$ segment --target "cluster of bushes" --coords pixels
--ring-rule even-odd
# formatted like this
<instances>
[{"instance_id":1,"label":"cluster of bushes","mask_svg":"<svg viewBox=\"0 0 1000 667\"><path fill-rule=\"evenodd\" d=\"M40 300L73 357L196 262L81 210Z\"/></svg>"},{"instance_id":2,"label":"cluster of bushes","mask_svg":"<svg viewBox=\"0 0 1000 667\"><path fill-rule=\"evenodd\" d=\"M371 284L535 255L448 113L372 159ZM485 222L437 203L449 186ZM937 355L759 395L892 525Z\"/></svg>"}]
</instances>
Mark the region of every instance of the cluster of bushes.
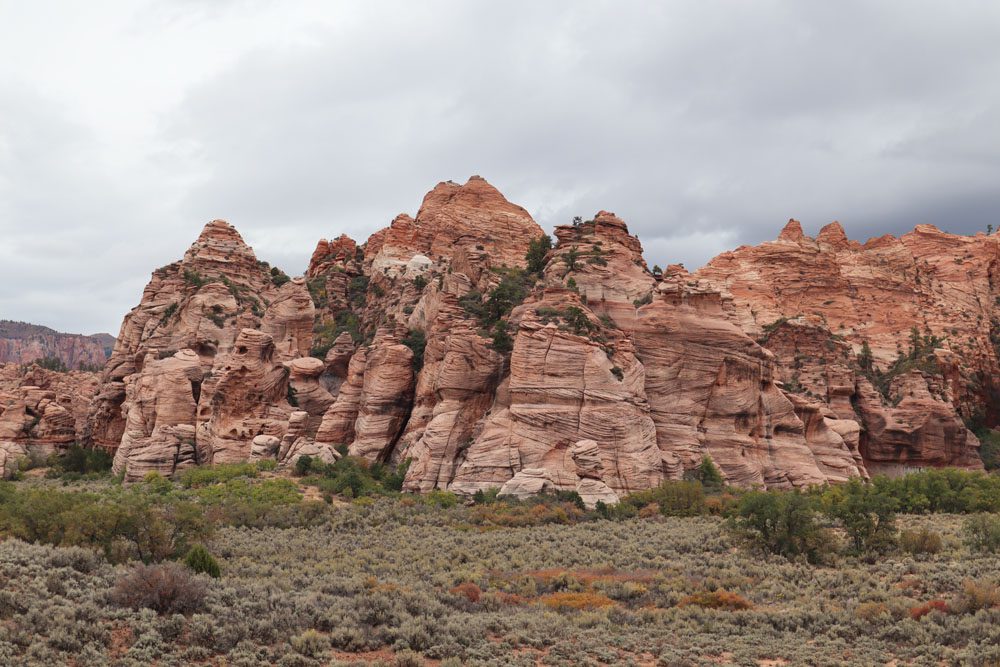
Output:
<instances>
[{"instance_id":1,"label":"cluster of bushes","mask_svg":"<svg viewBox=\"0 0 1000 667\"><path fill-rule=\"evenodd\" d=\"M409 460L394 467L379 463L370 463L366 459L347 455L346 451L342 451L343 456L331 465L308 456L302 456L297 459L294 469L294 474L304 478L302 483L317 487L329 502L335 494L351 498L379 495L390 495L400 492L409 466Z\"/></svg>"},{"instance_id":2,"label":"cluster of bushes","mask_svg":"<svg viewBox=\"0 0 1000 667\"><path fill-rule=\"evenodd\" d=\"M529 248L526 255L527 269L530 273L541 275L545 267L548 253L552 247L551 237L546 234L544 234L529 242Z\"/></svg>"},{"instance_id":3,"label":"cluster of bushes","mask_svg":"<svg viewBox=\"0 0 1000 667\"><path fill-rule=\"evenodd\" d=\"M79 546L99 550L111 563L136 559L148 563L183 557L196 544L209 540L217 529L224 526L258 527L314 525L324 519L325 504L304 502L295 484L287 479L254 480L258 470L251 463L211 468L197 468L181 473L178 485L151 472L144 482L130 486L108 485L97 491L73 490L45 485L30 485L0 482L0 536L56 546Z\"/></svg>"},{"instance_id":4,"label":"cluster of bushes","mask_svg":"<svg viewBox=\"0 0 1000 667\"><path fill-rule=\"evenodd\" d=\"M1000 541L998 517L980 513L897 517L876 482L796 493L728 490L709 461L687 476L600 510L587 511L574 491L518 501L496 498L496 490L478 492L469 508L448 492L394 498L384 482L400 471L347 457L333 466L309 461L300 480L273 479L251 463L187 470L174 483L155 476L126 489L106 479L76 483L72 490L44 479L0 485L0 534L11 539L0 540L1 663L174 664L306 665L378 655L397 664L500 664L516 653L527 662L718 664L720 645L738 665L770 660L795 664L967 664L1000 657L995 547ZM296 483L348 477L356 473L370 490L375 480L386 491L335 506L302 501ZM822 546L821 530L853 552L857 544L887 550L865 567L807 568L800 563ZM761 560L733 547L727 520L744 521L748 540L767 533L769 542L796 555ZM118 529L126 558L138 558L135 534L152 556L146 564L110 565L100 544L80 537ZM127 512L103 523L110 504L125 505ZM899 550L883 546L894 522ZM184 538L170 547L176 521ZM944 556L912 558L944 549ZM962 536L972 549L955 548Z\"/></svg>"},{"instance_id":5,"label":"cluster of bushes","mask_svg":"<svg viewBox=\"0 0 1000 667\"><path fill-rule=\"evenodd\" d=\"M85 448L78 445L73 445L60 454L50 457L46 462L49 467L46 473L46 477L53 478L60 478L69 481L86 477L98 477L109 473L112 467L113 458L106 450L97 448Z\"/></svg>"},{"instance_id":6,"label":"cluster of bushes","mask_svg":"<svg viewBox=\"0 0 1000 667\"><path fill-rule=\"evenodd\" d=\"M33 363L41 368L52 371L59 372L66 372L69 370L66 364L59 358L55 356L45 356L34 361Z\"/></svg>"},{"instance_id":7,"label":"cluster of bushes","mask_svg":"<svg viewBox=\"0 0 1000 667\"><path fill-rule=\"evenodd\" d=\"M272 267L270 270L270 278L273 285L279 287L290 281L292 279L283 271L277 267Z\"/></svg>"},{"instance_id":8,"label":"cluster of bushes","mask_svg":"<svg viewBox=\"0 0 1000 667\"><path fill-rule=\"evenodd\" d=\"M898 511L916 514L946 512L953 513L1000 512L1000 476L949 468L940 468L921 471L896 478L876 477L872 482L872 486L879 495L890 497L896 502Z\"/></svg>"},{"instance_id":9,"label":"cluster of bushes","mask_svg":"<svg viewBox=\"0 0 1000 667\"><path fill-rule=\"evenodd\" d=\"M876 365L868 342L864 341L857 359L858 367L885 399L891 399L890 394L892 382L898 377L916 369L935 376L940 372L933 351L944 343L945 339L929 333L922 335L915 326L911 330L907 353L900 352L891 365L884 370L880 370Z\"/></svg>"},{"instance_id":10,"label":"cluster of bushes","mask_svg":"<svg viewBox=\"0 0 1000 667\"><path fill-rule=\"evenodd\" d=\"M980 494L963 493L962 489L976 489L986 476L953 470L919 472L906 478L894 479L877 478L871 485L854 479L845 484L811 492L789 491L751 492L744 494L729 517L728 524L731 531L759 549L794 559L801 557L812 563L827 562L837 550L837 540L831 528L839 528L846 539L846 554L870 557L898 549L914 555L938 553L942 547L941 536L925 529L898 533L896 513L902 510L912 514L917 506L921 511L973 513L985 510ZM1000 549L1000 514L983 512L966 519L963 532L968 546L973 550L994 552ZM941 483L950 479L953 485Z\"/></svg>"},{"instance_id":11,"label":"cluster of bushes","mask_svg":"<svg viewBox=\"0 0 1000 667\"><path fill-rule=\"evenodd\" d=\"M980 427L974 430L981 443L980 450L980 457L986 470L989 471L1000 469L1000 433L990 429Z\"/></svg>"},{"instance_id":12,"label":"cluster of bushes","mask_svg":"<svg viewBox=\"0 0 1000 667\"><path fill-rule=\"evenodd\" d=\"M537 275L525 270L505 267L493 270L500 274L500 283L485 296L476 291L471 291L458 300L467 314L478 319L482 328L490 332L500 320L510 314L512 310L524 300L537 280Z\"/></svg>"},{"instance_id":13,"label":"cluster of bushes","mask_svg":"<svg viewBox=\"0 0 1000 667\"><path fill-rule=\"evenodd\" d=\"M598 326L590 321L583 309L576 306L570 306L563 309L557 309L545 307L537 309L537 313L541 321L546 324L555 321L564 321L565 325L559 325L563 328L581 336L588 335L596 330Z\"/></svg>"},{"instance_id":14,"label":"cluster of bushes","mask_svg":"<svg viewBox=\"0 0 1000 667\"><path fill-rule=\"evenodd\" d=\"M360 320L356 314L349 310L340 310L335 315L333 321L318 321L314 326L314 343L309 356L323 359L341 333L346 332L350 334L355 344L360 343L364 338Z\"/></svg>"},{"instance_id":15,"label":"cluster of bushes","mask_svg":"<svg viewBox=\"0 0 1000 667\"><path fill-rule=\"evenodd\" d=\"M413 353L412 364L414 372L418 372L422 369L424 360L424 353L427 341L425 333L419 329L410 329L401 342L409 348Z\"/></svg>"}]
</instances>

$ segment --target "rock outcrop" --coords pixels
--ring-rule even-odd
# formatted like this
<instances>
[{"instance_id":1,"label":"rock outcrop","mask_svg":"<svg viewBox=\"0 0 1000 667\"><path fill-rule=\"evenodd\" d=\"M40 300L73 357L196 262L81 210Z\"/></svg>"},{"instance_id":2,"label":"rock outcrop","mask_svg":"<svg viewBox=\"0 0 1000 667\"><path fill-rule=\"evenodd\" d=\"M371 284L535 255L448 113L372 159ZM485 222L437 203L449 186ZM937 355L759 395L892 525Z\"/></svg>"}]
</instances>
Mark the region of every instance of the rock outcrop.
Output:
<instances>
[{"instance_id":1,"label":"rock outcrop","mask_svg":"<svg viewBox=\"0 0 1000 667\"><path fill-rule=\"evenodd\" d=\"M924 224L902 237L883 236L862 244L849 240L838 222L825 226L814 240L803 233L800 224L792 220L776 241L721 254L689 279L711 286L725 295L726 311L731 320L777 355L786 391L815 398L839 418L855 420L861 427L859 450L869 471L892 473L926 466L949 465L980 468L977 438L964 427L963 419L992 425L998 416L999 396L993 382L1000 368L995 340L1000 340L1000 286L995 285L995 268L1000 257L1000 242L995 235L957 236Z\"/></svg>"},{"instance_id":2,"label":"rock outcrop","mask_svg":"<svg viewBox=\"0 0 1000 667\"><path fill-rule=\"evenodd\" d=\"M97 390L98 378L95 373L81 371L55 372L32 365L25 367L13 364L0 365L0 474L6 477L14 473L20 458L44 458L76 443L85 425L89 403Z\"/></svg>"},{"instance_id":3,"label":"rock outcrop","mask_svg":"<svg viewBox=\"0 0 1000 667\"><path fill-rule=\"evenodd\" d=\"M240 461L249 458L253 439L259 435L284 436L292 410L289 378L294 370L284 364L298 359L312 344L313 303L304 280L293 280L259 260L230 224L217 220L209 223L181 261L158 269L144 291L141 303L126 316L113 352L105 368L84 436L91 444L115 451L115 471L124 472L127 479L137 479L152 471L168 474L186 465ZM301 368L297 379L308 396L322 403L322 394L306 380Z\"/></svg>"},{"instance_id":4,"label":"rock outcrop","mask_svg":"<svg viewBox=\"0 0 1000 667\"><path fill-rule=\"evenodd\" d=\"M992 237L953 237L924 227L902 238L853 243L838 226L826 227L814 241L792 222L772 244L725 253L693 276L677 265L653 276L645 264L639 239L610 211L555 229L557 245L528 265L528 250L543 232L527 213L477 176L465 184L441 183L426 196L415 218L403 213L361 245L345 236L319 241L303 278L291 278L259 261L229 224L213 220L180 262L156 270L138 306L128 314L89 411L84 437L115 452L115 466L129 481L198 464L274 459L286 470L304 455L331 463L345 454L389 465L408 464L403 489L419 493L442 488L466 495L497 487L502 495L522 496L549 490L576 491L590 508L682 476L709 456L730 484L792 488L932 465L978 466L977 441L960 420L975 408L987 422L992 414L986 390L997 362L989 341L967 321L966 312L994 322L992 274L998 242ZM907 352L906 318L920 322L915 352ZM896 298L903 302L900 313L884 315ZM942 328L948 317L963 319L961 326ZM973 348L951 343L968 335Z\"/></svg>"}]
</instances>

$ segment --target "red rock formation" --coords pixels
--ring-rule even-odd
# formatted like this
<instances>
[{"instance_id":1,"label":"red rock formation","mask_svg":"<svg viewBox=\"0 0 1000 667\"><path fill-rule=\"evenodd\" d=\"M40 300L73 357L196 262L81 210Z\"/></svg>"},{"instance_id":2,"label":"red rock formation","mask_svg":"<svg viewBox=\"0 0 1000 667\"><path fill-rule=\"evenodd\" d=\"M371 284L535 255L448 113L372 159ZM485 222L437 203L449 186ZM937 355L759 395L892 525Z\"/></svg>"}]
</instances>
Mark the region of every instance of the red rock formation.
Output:
<instances>
[{"instance_id":1,"label":"red rock formation","mask_svg":"<svg viewBox=\"0 0 1000 667\"><path fill-rule=\"evenodd\" d=\"M314 307L304 279L288 279L259 261L232 226L220 220L209 223L181 261L155 271L139 305L126 317L114 351L103 376L100 391L92 404L86 435L93 444L116 450L115 468L135 480L152 470L167 474L186 464L241 461L250 457L252 440L260 434L281 438L289 428L289 416L294 410L288 401L297 383L315 414L314 431L324 408L332 401L305 363L296 361L312 348Z\"/></svg>"},{"instance_id":2,"label":"red rock formation","mask_svg":"<svg viewBox=\"0 0 1000 667\"><path fill-rule=\"evenodd\" d=\"M99 334L90 336L59 333L47 327L5 320L0 320L0 363L27 364L44 359L56 359L69 369L98 369L104 366L107 358L106 348L114 344L114 338L106 334Z\"/></svg>"},{"instance_id":3,"label":"red rock formation","mask_svg":"<svg viewBox=\"0 0 1000 667\"><path fill-rule=\"evenodd\" d=\"M849 240L838 222L825 226L815 240L804 235L798 222L791 221L776 241L721 254L693 276L693 280L708 284L725 293L730 317L751 335L759 336L778 356L787 386L815 393L839 418L856 420L864 426L859 447L868 467L884 472L933 465L979 467L976 438L964 428L961 417L976 417L995 424L999 397L992 380L1000 368L994 343L1000 330L999 291L994 278L1000 247L997 236L958 237L924 224L898 239L887 235L862 244ZM870 345L871 361L860 360L863 344ZM882 386L883 393L872 389L872 379Z\"/></svg>"},{"instance_id":4,"label":"red rock formation","mask_svg":"<svg viewBox=\"0 0 1000 667\"><path fill-rule=\"evenodd\" d=\"M405 490L449 489L465 495L493 487L516 496L548 489L576 490L589 507L682 475L709 456L731 484L799 487L923 465L976 465L975 440L958 420L955 407L974 405L969 370L993 368L989 350L967 357L965 349L920 349L904 372L886 380L856 360L861 340L869 340L882 367L894 357L903 318L922 316L921 325L960 316L973 301L992 319L992 238L963 239L920 228L912 235L856 244L833 224L812 241L793 220L774 243L727 253L693 276L677 265L654 277L646 268L640 243L614 214L601 210L594 219L556 228L557 242L539 275L525 272L528 244L543 233L528 214L476 176L464 185L441 183L428 194L414 219L403 214L360 247L344 236L317 244L304 280L270 273L227 223L211 222L182 261L156 271L139 304L128 316L90 412L88 433L94 443L117 449L115 466L133 481L153 470L168 474L185 465L274 458L286 469L304 455L332 463L345 451L372 461L409 464ZM902 315L868 317L868 301L888 309L894 298L903 298ZM966 285L944 257L948 247L969 261ZM817 311L812 318L794 318L805 307ZM942 346L928 337L921 346Z\"/></svg>"},{"instance_id":5,"label":"red rock formation","mask_svg":"<svg viewBox=\"0 0 1000 667\"><path fill-rule=\"evenodd\" d=\"M499 191L479 176L473 176L463 186L449 181L440 183L426 195L415 219L403 214L395 219L390 227L374 235L365 247L365 260L371 267L371 274L398 272L410 263L416 254L421 254L432 262L451 259L457 247L480 246L488 249L495 265L524 266L527 243L544 233L523 208L507 201Z\"/></svg>"},{"instance_id":6,"label":"red rock formation","mask_svg":"<svg viewBox=\"0 0 1000 667\"><path fill-rule=\"evenodd\" d=\"M65 372L53 372L33 365L26 368L15 364L0 365L0 474L7 477L14 472L18 459L29 456L44 457L77 442L78 436L85 422L89 403L97 389L98 379L96 373L79 371Z\"/></svg>"}]
</instances>

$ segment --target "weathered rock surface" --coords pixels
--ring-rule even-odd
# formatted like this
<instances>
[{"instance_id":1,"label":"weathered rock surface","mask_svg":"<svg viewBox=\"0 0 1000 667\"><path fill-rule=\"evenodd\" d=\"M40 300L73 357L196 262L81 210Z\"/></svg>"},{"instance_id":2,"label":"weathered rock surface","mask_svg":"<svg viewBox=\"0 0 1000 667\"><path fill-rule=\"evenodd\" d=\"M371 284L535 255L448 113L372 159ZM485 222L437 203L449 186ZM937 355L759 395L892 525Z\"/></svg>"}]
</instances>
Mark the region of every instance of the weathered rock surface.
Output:
<instances>
[{"instance_id":1,"label":"weathered rock surface","mask_svg":"<svg viewBox=\"0 0 1000 667\"><path fill-rule=\"evenodd\" d=\"M862 244L849 240L838 222L825 226L815 240L803 234L800 223L791 220L776 241L721 254L689 279L723 292L729 318L777 354L786 391L813 394L840 418L855 420L862 426L858 449L872 471L895 472L931 465L979 467L977 439L964 427L963 418L993 423L998 416L994 383L999 368L994 331L1000 331L997 301L1000 291L993 278L1000 252L997 235L956 236L925 224L900 237L884 236ZM864 359L864 344L870 349L870 357Z\"/></svg>"},{"instance_id":2,"label":"weathered rock surface","mask_svg":"<svg viewBox=\"0 0 1000 667\"><path fill-rule=\"evenodd\" d=\"M103 373L101 387L91 406L85 437L91 444L115 450L115 469L134 481L152 470L167 475L186 465L241 461L250 458L253 440L261 434L281 439L289 428L289 417L294 408L289 402L301 390L304 403L314 414L313 432L332 397L317 381L324 368L323 360L304 361L312 344L314 306L304 279L292 279L260 262L231 225L219 220L209 223L181 261L156 270L139 304L125 319L113 353Z\"/></svg>"},{"instance_id":3,"label":"weathered rock surface","mask_svg":"<svg viewBox=\"0 0 1000 667\"><path fill-rule=\"evenodd\" d=\"M290 278L260 262L228 223L212 221L181 261L155 271L138 307L129 313L90 407L84 437L116 451L115 466L131 480L196 464L273 459L286 469L305 455L330 463L344 452L375 462L409 465L403 489L421 492L445 488L465 495L492 488L516 497L548 490L577 490L586 505L613 504L623 495L683 476L708 455L731 484L800 487L931 465L978 466L977 442L960 420L975 410L987 423L996 416L988 394L997 366L987 321L1000 326L991 276L997 257L996 237L954 237L923 226L906 236L854 243L834 224L812 240L793 222L770 244L727 252L693 275L675 264L655 276L646 268L639 239L610 211L555 229L557 242L536 274L525 271L528 245L543 233L528 214L475 176L465 184L441 183L426 196L415 218L403 213L361 245L344 236L318 243L303 279ZM887 370L906 348L910 320L921 326L918 352ZM858 361L863 340L872 346L872 361ZM6 458L17 457L22 440L12 439ZM52 440L66 419L51 417Z\"/></svg>"},{"instance_id":4,"label":"weathered rock surface","mask_svg":"<svg viewBox=\"0 0 1000 667\"><path fill-rule=\"evenodd\" d=\"M32 365L27 367L13 364L0 365L0 474L7 476L12 474L19 459L32 456L42 458L76 443L86 420L88 406L97 389L98 379L96 373L80 371L55 372Z\"/></svg>"}]
</instances>

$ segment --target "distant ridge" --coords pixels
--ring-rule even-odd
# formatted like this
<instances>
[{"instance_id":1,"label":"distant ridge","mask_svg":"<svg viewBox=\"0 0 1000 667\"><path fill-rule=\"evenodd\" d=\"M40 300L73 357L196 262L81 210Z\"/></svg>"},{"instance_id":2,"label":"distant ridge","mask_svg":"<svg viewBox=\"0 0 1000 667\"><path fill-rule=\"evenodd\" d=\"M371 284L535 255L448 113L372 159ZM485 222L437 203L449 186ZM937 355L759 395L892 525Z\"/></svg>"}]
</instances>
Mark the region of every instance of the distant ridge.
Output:
<instances>
[{"instance_id":1,"label":"distant ridge","mask_svg":"<svg viewBox=\"0 0 1000 667\"><path fill-rule=\"evenodd\" d=\"M46 326L11 320L0 320L0 363L16 363L23 364L47 358L59 359L69 369L103 367L114 346L115 338L107 333L88 335L63 333Z\"/></svg>"}]
</instances>

